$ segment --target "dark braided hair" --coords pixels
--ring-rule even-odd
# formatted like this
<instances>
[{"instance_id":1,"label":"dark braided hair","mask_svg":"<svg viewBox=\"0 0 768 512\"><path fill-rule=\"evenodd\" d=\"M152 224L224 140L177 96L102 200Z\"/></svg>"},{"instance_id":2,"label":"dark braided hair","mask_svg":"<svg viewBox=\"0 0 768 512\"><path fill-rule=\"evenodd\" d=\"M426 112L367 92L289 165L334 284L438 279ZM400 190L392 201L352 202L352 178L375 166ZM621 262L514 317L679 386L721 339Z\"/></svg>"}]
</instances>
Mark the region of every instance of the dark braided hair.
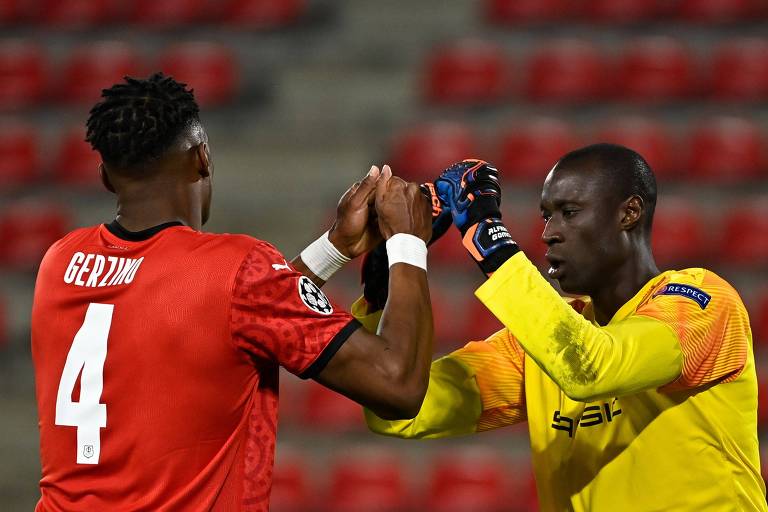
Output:
<instances>
[{"instance_id":1,"label":"dark braided hair","mask_svg":"<svg viewBox=\"0 0 768 512\"><path fill-rule=\"evenodd\" d=\"M86 140L99 153L106 164L122 169L138 168L162 156L170 147L184 129L199 120L199 108L194 98L192 90L187 90L186 85L160 73L156 73L145 79L139 79L126 76L124 83L118 83L102 91L103 100L92 108L86 124L87 130Z\"/></svg>"}]
</instances>

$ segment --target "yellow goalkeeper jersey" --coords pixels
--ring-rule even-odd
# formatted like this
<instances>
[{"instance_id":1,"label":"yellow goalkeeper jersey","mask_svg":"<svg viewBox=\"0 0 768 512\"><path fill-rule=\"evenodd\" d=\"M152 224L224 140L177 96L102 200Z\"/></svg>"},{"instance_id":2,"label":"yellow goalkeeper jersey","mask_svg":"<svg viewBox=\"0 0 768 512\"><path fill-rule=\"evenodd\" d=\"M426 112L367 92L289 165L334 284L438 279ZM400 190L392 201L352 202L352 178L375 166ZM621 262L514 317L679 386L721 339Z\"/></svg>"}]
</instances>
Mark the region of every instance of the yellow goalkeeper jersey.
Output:
<instances>
[{"instance_id":1,"label":"yellow goalkeeper jersey","mask_svg":"<svg viewBox=\"0 0 768 512\"><path fill-rule=\"evenodd\" d=\"M433 363L427 396L419 414L414 420L385 421L366 410L366 421L373 432L404 438L434 438L462 435L527 421L541 511L768 511L760 468L757 429L757 384L748 315L737 293L727 282L708 270L698 268L665 272L651 280L602 327L595 322L589 298L563 300L522 253L517 253L477 290L476 295L507 327L483 341L473 342ZM374 330L381 312L368 313L364 301L358 301L352 311L369 328Z\"/></svg>"}]
</instances>

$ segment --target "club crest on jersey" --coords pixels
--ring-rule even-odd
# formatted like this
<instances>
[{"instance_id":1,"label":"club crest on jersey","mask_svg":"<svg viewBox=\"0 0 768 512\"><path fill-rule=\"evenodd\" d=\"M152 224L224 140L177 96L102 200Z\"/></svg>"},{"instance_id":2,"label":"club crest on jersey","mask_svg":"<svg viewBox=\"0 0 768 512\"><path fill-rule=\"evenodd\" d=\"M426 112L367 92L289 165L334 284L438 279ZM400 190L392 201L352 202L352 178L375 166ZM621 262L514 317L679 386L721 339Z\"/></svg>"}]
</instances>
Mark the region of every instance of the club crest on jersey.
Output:
<instances>
[{"instance_id":1,"label":"club crest on jersey","mask_svg":"<svg viewBox=\"0 0 768 512\"><path fill-rule=\"evenodd\" d=\"M299 295L303 303L311 310L317 313L325 315L329 315L333 312L333 308L329 300L319 287L306 276L300 276L298 284Z\"/></svg>"},{"instance_id":2,"label":"club crest on jersey","mask_svg":"<svg viewBox=\"0 0 768 512\"><path fill-rule=\"evenodd\" d=\"M94 453L94 449L93 445L84 445L83 450L83 455L85 458L89 458L93 457Z\"/></svg>"},{"instance_id":3,"label":"club crest on jersey","mask_svg":"<svg viewBox=\"0 0 768 512\"><path fill-rule=\"evenodd\" d=\"M711 296L702 290L692 286L675 283L670 283L655 294L655 296L662 295L676 295L688 298L694 301L699 305L701 309L705 309L711 300Z\"/></svg>"}]
</instances>

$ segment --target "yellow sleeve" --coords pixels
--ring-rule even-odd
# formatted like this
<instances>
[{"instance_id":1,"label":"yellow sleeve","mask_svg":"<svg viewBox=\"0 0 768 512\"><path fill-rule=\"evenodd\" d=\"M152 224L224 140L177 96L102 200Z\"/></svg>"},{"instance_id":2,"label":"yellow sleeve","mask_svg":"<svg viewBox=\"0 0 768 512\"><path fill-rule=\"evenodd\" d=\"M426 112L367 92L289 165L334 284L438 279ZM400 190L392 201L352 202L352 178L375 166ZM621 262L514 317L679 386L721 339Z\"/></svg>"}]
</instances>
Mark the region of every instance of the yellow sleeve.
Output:
<instances>
[{"instance_id":1,"label":"yellow sleeve","mask_svg":"<svg viewBox=\"0 0 768 512\"><path fill-rule=\"evenodd\" d=\"M465 435L516 423L525 420L524 365L524 352L507 330L501 330L484 341L470 342L464 347L433 362L430 371L430 379L427 393L419 414L412 420L384 421L369 410L365 410L366 421L373 432L394 437L426 439ZM369 312L365 301L358 300L352 307L353 314L368 330L375 331L381 312Z\"/></svg>"},{"instance_id":2,"label":"yellow sleeve","mask_svg":"<svg viewBox=\"0 0 768 512\"><path fill-rule=\"evenodd\" d=\"M684 363L680 377L662 388L663 391L689 389L713 383L724 383L738 378L745 366L752 342L748 314L737 292L725 281L714 273L701 269L689 269L671 275L668 282L662 283L649 299L637 309L636 314L656 319L665 323L676 333L683 355ZM698 300L691 299L691 295L697 296Z\"/></svg>"},{"instance_id":3,"label":"yellow sleeve","mask_svg":"<svg viewBox=\"0 0 768 512\"><path fill-rule=\"evenodd\" d=\"M645 316L630 316L625 320L603 327L595 326L576 311L554 290L521 251L511 258L476 291L476 295L488 308L515 336L525 351L548 376L573 400L587 402L600 398L630 394L669 383L681 375L683 356L677 336L671 327L657 319Z\"/></svg>"}]
</instances>

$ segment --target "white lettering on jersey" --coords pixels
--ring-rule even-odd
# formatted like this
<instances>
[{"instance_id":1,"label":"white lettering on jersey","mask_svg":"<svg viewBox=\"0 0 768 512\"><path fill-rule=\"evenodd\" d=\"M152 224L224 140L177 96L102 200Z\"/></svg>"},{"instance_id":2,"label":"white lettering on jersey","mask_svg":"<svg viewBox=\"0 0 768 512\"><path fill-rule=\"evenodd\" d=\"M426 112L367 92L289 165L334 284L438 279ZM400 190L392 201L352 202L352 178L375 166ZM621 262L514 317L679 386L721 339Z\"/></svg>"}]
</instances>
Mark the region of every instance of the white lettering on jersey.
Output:
<instances>
[{"instance_id":1,"label":"white lettering on jersey","mask_svg":"<svg viewBox=\"0 0 768 512\"><path fill-rule=\"evenodd\" d=\"M106 257L99 254L85 254L77 251L73 256L64 275L64 283L84 287L97 287L114 286L124 284L129 284L133 281L140 266L144 260L144 257L136 259L111 256Z\"/></svg>"}]
</instances>

